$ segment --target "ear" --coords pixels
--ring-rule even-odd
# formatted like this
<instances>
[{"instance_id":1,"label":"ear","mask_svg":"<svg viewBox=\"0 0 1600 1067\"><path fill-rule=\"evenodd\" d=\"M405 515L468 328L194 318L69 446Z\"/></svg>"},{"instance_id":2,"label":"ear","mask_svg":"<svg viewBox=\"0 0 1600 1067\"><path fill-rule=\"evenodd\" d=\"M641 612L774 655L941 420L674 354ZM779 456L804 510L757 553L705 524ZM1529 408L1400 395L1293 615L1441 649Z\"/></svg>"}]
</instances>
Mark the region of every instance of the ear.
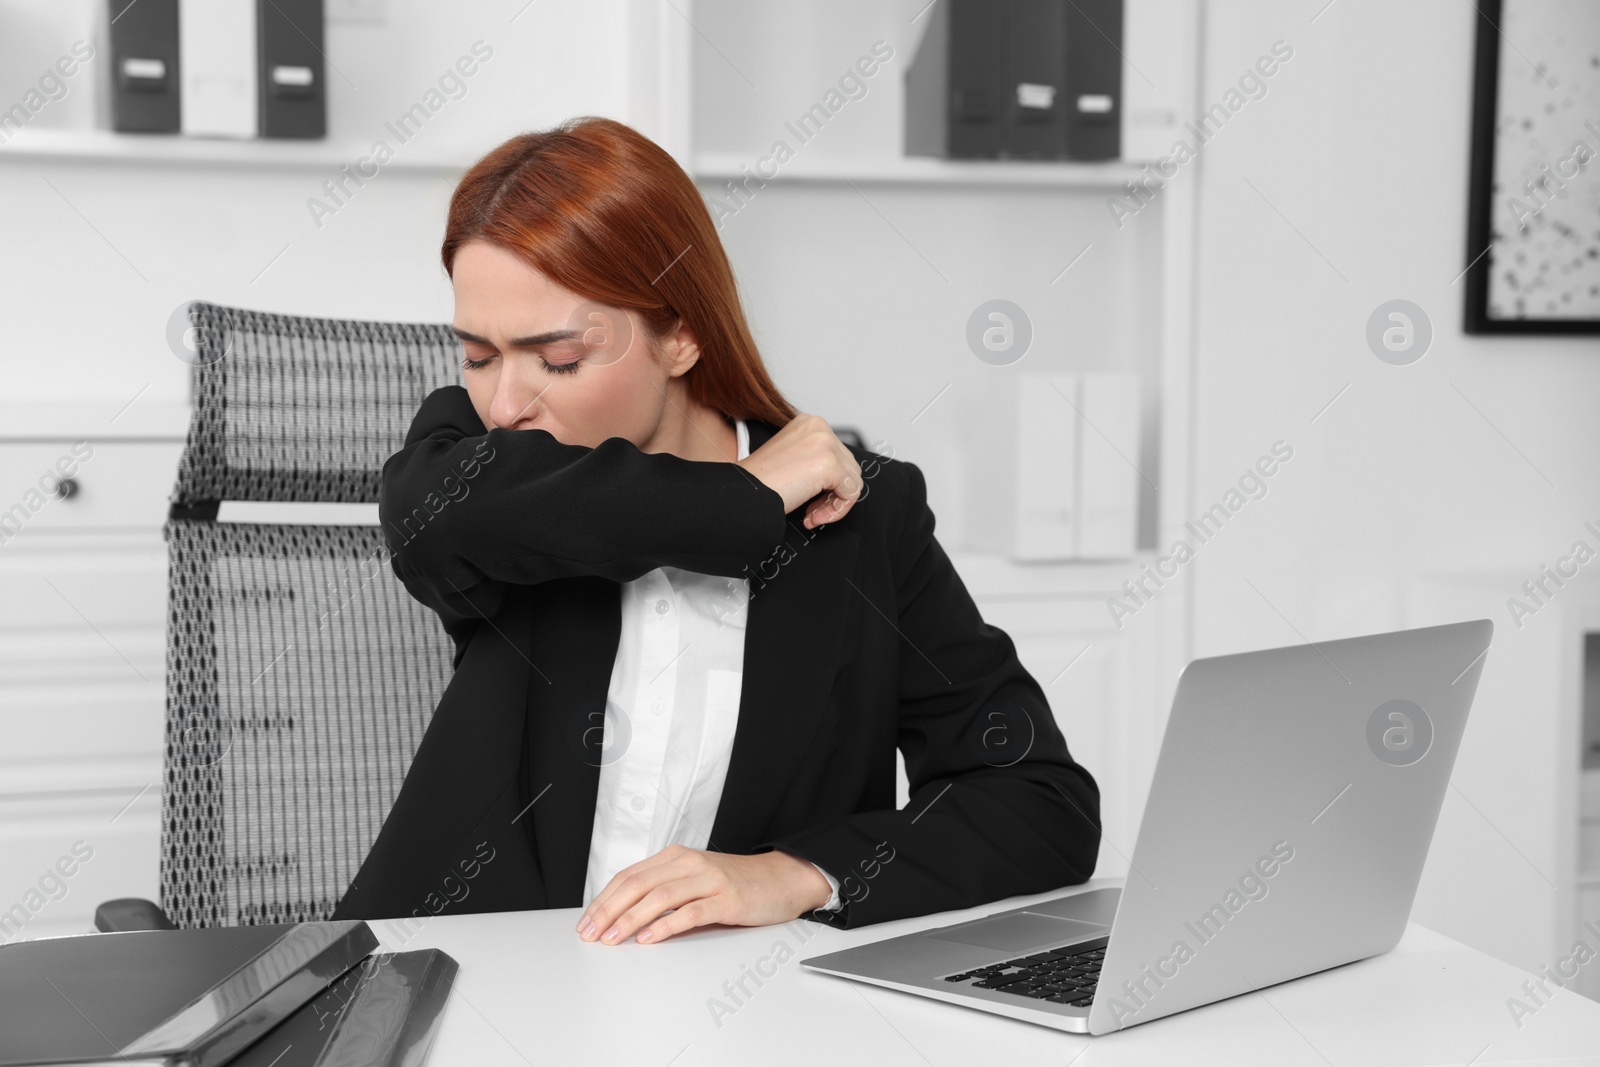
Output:
<instances>
[{"instance_id":1,"label":"ear","mask_svg":"<svg viewBox=\"0 0 1600 1067\"><path fill-rule=\"evenodd\" d=\"M699 359L700 349L692 330L680 318L674 328L666 335L661 344L662 357L670 376L680 376L688 371Z\"/></svg>"}]
</instances>

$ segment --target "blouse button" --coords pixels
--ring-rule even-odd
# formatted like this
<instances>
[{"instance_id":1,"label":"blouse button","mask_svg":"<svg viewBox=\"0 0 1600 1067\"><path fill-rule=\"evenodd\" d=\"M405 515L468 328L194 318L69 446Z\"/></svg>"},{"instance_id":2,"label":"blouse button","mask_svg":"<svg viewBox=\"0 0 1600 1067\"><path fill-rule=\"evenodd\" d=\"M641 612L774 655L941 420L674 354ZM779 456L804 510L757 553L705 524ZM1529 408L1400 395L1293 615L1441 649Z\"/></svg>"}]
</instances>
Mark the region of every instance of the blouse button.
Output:
<instances>
[{"instance_id":1,"label":"blouse button","mask_svg":"<svg viewBox=\"0 0 1600 1067\"><path fill-rule=\"evenodd\" d=\"M652 702L651 708L653 713L657 715L661 714L663 709L663 702L660 698L656 698Z\"/></svg>"},{"instance_id":2,"label":"blouse button","mask_svg":"<svg viewBox=\"0 0 1600 1067\"><path fill-rule=\"evenodd\" d=\"M656 607L658 614L665 614L668 610L669 606L667 601L665 599L657 600Z\"/></svg>"},{"instance_id":3,"label":"blouse button","mask_svg":"<svg viewBox=\"0 0 1600 1067\"><path fill-rule=\"evenodd\" d=\"M631 805L634 811L642 811L645 805L644 797L636 795L632 798Z\"/></svg>"}]
</instances>

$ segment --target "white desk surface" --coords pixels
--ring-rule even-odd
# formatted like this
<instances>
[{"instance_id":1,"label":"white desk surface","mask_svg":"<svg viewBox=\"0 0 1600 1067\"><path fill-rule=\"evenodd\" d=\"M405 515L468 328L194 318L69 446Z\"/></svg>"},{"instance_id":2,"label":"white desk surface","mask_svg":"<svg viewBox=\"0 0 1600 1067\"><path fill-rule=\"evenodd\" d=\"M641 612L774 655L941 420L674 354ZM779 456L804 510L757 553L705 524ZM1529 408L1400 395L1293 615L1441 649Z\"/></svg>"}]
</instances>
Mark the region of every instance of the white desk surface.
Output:
<instances>
[{"instance_id":1,"label":"white desk surface","mask_svg":"<svg viewBox=\"0 0 1600 1067\"><path fill-rule=\"evenodd\" d=\"M1397 947L1388 953L1100 1037L1072 1034L807 970L798 959L1049 898L1060 891L844 932L803 920L765 928L710 927L654 945L581 943L574 930L580 908L427 918L408 934L395 919L369 922L386 950L440 947L461 965L429 1062L432 1067L592 1063L652 1067L871 1064L875 1067L1003 1063L1088 1067L1113 1064L1334 1065L1600 1064L1600 1004L1563 989L1518 1027L1507 1006L1529 974L1413 922ZM740 1007L723 988L765 959L760 987L747 978ZM714 1019L713 997L735 1010ZM1121 884L1119 879L1094 879L1079 889Z\"/></svg>"}]
</instances>

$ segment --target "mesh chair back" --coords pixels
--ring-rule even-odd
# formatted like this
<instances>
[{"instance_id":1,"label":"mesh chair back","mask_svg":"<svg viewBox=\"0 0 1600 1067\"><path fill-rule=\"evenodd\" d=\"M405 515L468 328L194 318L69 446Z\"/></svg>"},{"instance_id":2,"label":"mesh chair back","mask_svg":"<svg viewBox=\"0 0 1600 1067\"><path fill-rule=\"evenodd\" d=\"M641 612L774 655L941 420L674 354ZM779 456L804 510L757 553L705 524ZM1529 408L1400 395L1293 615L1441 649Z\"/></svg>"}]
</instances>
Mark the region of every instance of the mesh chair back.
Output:
<instances>
[{"instance_id":1,"label":"mesh chair back","mask_svg":"<svg viewBox=\"0 0 1600 1067\"><path fill-rule=\"evenodd\" d=\"M445 325L336 320L263 313L196 302L188 310L195 337L195 405L164 532L169 558L168 641L160 877L161 905L180 928L328 919L377 836L449 676L453 647L435 615L409 597L388 566L390 552L378 526L216 522L220 501L376 502L381 464L401 447L411 418L430 390L458 381L459 346Z\"/></svg>"}]
</instances>

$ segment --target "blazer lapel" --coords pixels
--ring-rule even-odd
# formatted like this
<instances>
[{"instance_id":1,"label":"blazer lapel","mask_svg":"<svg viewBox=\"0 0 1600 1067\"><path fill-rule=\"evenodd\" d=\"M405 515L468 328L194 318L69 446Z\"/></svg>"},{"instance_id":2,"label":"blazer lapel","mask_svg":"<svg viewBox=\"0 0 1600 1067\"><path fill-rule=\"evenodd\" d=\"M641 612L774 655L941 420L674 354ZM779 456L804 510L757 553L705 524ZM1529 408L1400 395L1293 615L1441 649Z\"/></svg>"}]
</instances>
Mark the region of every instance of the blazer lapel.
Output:
<instances>
[{"instance_id":1,"label":"blazer lapel","mask_svg":"<svg viewBox=\"0 0 1600 1067\"><path fill-rule=\"evenodd\" d=\"M761 842L824 718L849 600L855 594L849 582L860 540L856 531L834 524L815 531L804 529L804 504L788 515L784 539L765 559L753 561L748 574L750 597L745 635L742 684L734 746L708 848L739 854ZM747 420L752 452L777 431L763 421Z\"/></svg>"}]
</instances>

